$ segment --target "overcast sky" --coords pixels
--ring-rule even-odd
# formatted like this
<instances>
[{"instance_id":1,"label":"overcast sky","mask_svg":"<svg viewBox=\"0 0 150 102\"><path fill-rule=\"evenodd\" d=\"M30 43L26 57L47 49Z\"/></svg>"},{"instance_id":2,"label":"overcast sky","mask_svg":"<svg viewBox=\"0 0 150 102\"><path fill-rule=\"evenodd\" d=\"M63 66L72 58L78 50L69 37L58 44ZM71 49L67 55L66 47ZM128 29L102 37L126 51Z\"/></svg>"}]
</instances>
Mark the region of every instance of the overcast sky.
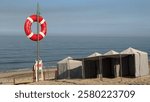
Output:
<instances>
[{"instance_id":1,"label":"overcast sky","mask_svg":"<svg viewBox=\"0 0 150 102\"><path fill-rule=\"evenodd\" d=\"M48 35L87 35L94 36L92 35L109 36L149 36L150 34L150 0L0 0L0 35L14 35L12 34L20 35L25 34L24 31L24 23L27 17L31 15L36 12L36 7L38 1L40 5L40 7L41 15L45 18L48 24Z\"/></svg>"}]
</instances>

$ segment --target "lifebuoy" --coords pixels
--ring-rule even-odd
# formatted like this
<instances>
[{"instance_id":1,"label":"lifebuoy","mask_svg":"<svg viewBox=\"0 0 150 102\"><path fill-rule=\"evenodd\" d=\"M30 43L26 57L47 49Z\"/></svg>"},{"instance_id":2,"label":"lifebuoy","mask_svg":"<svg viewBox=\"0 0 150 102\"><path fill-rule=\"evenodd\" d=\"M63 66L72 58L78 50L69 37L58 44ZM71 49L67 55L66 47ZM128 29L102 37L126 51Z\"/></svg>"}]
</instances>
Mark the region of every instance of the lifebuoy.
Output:
<instances>
[{"instance_id":1,"label":"lifebuoy","mask_svg":"<svg viewBox=\"0 0 150 102\"><path fill-rule=\"evenodd\" d=\"M28 38L34 41L37 41L39 36L39 41L43 39L46 35L47 31L47 24L45 20L45 18L44 20L42 16L38 16L39 18L39 22L37 19L37 15L32 15L28 17L25 22L24 27L25 32ZM40 34L34 34L31 29L32 24L33 22L37 22L40 23L41 29L39 33Z\"/></svg>"}]
</instances>

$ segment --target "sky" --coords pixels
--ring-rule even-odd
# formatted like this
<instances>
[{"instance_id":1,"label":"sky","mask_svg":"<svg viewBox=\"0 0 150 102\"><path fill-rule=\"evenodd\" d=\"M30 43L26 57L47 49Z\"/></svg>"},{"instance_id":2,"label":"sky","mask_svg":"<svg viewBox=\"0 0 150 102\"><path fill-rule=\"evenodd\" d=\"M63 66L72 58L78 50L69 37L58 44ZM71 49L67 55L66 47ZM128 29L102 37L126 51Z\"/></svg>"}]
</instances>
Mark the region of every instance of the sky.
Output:
<instances>
[{"instance_id":1,"label":"sky","mask_svg":"<svg viewBox=\"0 0 150 102\"><path fill-rule=\"evenodd\" d=\"M24 23L27 17L35 13L36 9L37 1L40 5L40 10L41 14L47 22L48 26L48 31L47 35L52 36L58 35L61 36L66 35L73 36L77 35L94 36L94 35L99 36L150 36L150 0L12 0L14 1L6 0L0 0L0 35L21 35L25 34L24 31Z\"/></svg>"}]
</instances>

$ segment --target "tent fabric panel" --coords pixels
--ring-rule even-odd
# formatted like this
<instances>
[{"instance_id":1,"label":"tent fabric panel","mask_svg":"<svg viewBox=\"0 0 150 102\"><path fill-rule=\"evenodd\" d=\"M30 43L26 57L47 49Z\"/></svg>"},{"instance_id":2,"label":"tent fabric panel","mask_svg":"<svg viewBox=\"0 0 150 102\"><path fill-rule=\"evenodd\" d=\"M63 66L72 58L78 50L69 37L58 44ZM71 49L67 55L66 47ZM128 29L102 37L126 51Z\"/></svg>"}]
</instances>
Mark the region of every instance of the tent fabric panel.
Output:
<instances>
[{"instance_id":1,"label":"tent fabric panel","mask_svg":"<svg viewBox=\"0 0 150 102\"><path fill-rule=\"evenodd\" d=\"M62 60L60 64L59 62L57 66L58 66L58 78L62 79L69 78L69 77L72 78L79 78L80 76L80 79L82 74L81 73L82 69L81 71L82 62L80 61L75 60L71 60L65 59L67 61Z\"/></svg>"},{"instance_id":2,"label":"tent fabric panel","mask_svg":"<svg viewBox=\"0 0 150 102\"><path fill-rule=\"evenodd\" d=\"M69 60L68 67L69 65L70 71L70 78L82 78L82 62L80 61L73 60Z\"/></svg>"},{"instance_id":3,"label":"tent fabric panel","mask_svg":"<svg viewBox=\"0 0 150 102\"><path fill-rule=\"evenodd\" d=\"M99 56L103 55L97 52L96 52L92 54L87 57L93 57Z\"/></svg>"},{"instance_id":4,"label":"tent fabric panel","mask_svg":"<svg viewBox=\"0 0 150 102\"><path fill-rule=\"evenodd\" d=\"M139 77L140 75L140 63L141 65L140 59L140 55L139 54L135 54L135 77Z\"/></svg>"},{"instance_id":5,"label":"tent fabric panel","mask_svg":"<svg viewBox=\"0 0 150 102\"><path fill-rule=\"evenodd\" d=\"M59 63L57 64L62 63L67 63L69 59L70 60L74 58L71 57L66 57L66 58L56 63Z\"/></svg>"},{"instance_id":6,"label":"tent fabric panel","mask_svg":"<svg viewBox=\"0 0 150 102\"><path fill-rule=\"evenodd\" d=\"M149 75L149 67L147 61L148 63L148 54L142 54L140 57L141 60L139 61L141 62L140 65L140 74L141 76L148 75Z\"/></svg>"},{"instance_id":7,"label":"tent fabric panel","mask_svg":"<svg viewBox=\"0 0 150 102\"><path fill-rule=\"evenodd\" d=\"M111 50L107 52L103 55L118 55L119 53L113 50Z\"/></svg>"},{"instance_id":8,"label":"tent fabric panel","mask_svg":"<svg viewBox=\"0 0 150 102\"><path fill-rule=\"evenodd\" d=\"M72 69L82 66L82 62L80 61L73 60L69 60L68 64L70 69Z\"/></svg>"},{"instance_id":9,"label":"tent fabric panel","mask_svg":"<svg viewBox=\"0 0 150 102\"><path fill-rule=\"evenodd\" d=\"M67 76L67 64L63 63L65 64L58 64L58 78L62 79L67 78L68 74Z\"/></svg>"}]
</instances>

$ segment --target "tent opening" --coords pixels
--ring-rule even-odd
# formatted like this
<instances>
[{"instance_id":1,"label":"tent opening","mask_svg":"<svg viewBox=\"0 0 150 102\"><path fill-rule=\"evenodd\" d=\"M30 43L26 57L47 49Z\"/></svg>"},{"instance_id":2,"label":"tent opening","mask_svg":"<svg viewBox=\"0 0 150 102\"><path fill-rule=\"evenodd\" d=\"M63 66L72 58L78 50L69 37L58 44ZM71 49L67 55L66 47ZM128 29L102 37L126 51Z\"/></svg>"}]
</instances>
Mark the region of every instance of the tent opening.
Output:
<instances>
[{"instance_id":1,"label":"tent opening","mask_svg":"<svg viewBox=\"0 0 150 102\"><path fill-rule=\"evenodd\" d=\"M119 58L104 58L102 61L102 69L103 77L113 78L119 76L119 68L120 70Z\"/></svg>"},{"instance_id":2,"label":"tent opening","mask_svg":"<svg viewBox=\"0 0 150 102\"><path fill-rule=\"evenodd\" d=\"M122 57L122 76L124 77L128 77L126 76L131 77L135 77L135 55L128 55L124 57Z\"/></svg>"},{"instance_id":3,"label":"tent opening","mask_svg":"<svg viewBox=\"0 0 150 102\"><path fill-rule=\"evenodd\" d=\"M97 77L99 70L99 60L94 60L90 61L92 60L87 60L84 62L85 72L85 78L97 78Z\"/></svg>"}]
</instances>

